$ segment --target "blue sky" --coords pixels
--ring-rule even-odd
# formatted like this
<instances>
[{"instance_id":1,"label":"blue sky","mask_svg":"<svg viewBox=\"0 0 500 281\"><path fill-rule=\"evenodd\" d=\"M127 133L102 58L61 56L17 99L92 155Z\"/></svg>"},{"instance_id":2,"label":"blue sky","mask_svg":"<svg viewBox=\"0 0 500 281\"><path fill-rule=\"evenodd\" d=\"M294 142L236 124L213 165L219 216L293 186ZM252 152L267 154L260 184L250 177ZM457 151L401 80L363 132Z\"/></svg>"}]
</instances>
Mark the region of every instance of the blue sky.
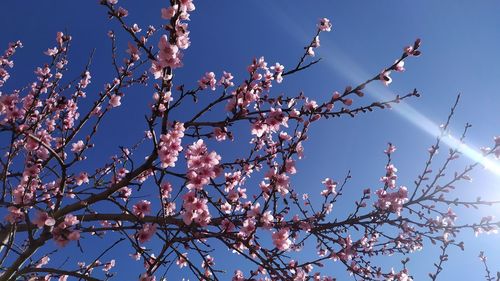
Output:
<instances>
[{"instance_id":1,"label":"blue sky","mask_svg":"<svg viewBox=\"0 0 500 281\"><path fill-rule=\"evenodd\" d=\"M354 177L349 186L354 194L367 187L378 188L378 179L384 172L385 159L382 151L389 140L399 148L393 161L399 169L399 184L411 186L418 173L423 169L428 147L433 143L432 125L444 122L457 94L461 92L462 98L451 128L454 135L459 134L467 121L473 125L467 142L473 148L492 145L492 136L499 135L500 99L497 83L500 73L500 28L500 2L456 0L436 1L316 1L305 4L301 1L233 1L229 0L207 1L198 0L190 25L192 45L185 54L185 67L176 72L176 81L193 87L206 70L219 74L224 70L232 72L238 82L253 57L265 56L269 62L278 61L288 67L295 65L304 45L309 42L319 17L329 17L333 23L333 32L322 34L317 56L324 60L309 70L287 78L283 84L272 91L293 95L301 91L319 101L333 92L366 80L399 57L403 47L422 37L422 57L407 59L405 73L393 73L393 83L387 88L379 84L368 87L366 98L355 100L355 104L366 104L394 94L404 94L416 87L422 94L421 98L411 100L399 109L379 111L353 119L347 118L320 122L310 131L310 138L305 144L306 158L299 163L299 173L293 180L299 191L317 195L321 180L326 177L340 178L350 169ZM5 90L26 85L34 77L33 70L47 60L42 51L53 46L56 31L69 32L73 37L70 67L76 77L85 64L92 49L96 49L92 69L92 89L97 92L111 77L110 48L106 33L110 29L119 30L117 23L108 21L104 9L95 1L43 1L28 0L2 2L0 46L19 38L25 45L15 56L15 68ZM117 151L118 145L130 145L140 137L145 129L144 117L152 90L145 88L131 89L123 100L123 104L103 125L96 149L91 152L89 166L110 157L109 151ZM454 248L441 280L479 280L484 275L477 256L480 250L486 250L491 265L500 264L500 237L494 235L475 238L472 232L464 232L461 237L466 243L467 250L463 254ZM500 198L500 175L478 169L472 183L461 185L458 195L474 199L479 195L485 198ZM161 24L160 11L165 1L122 1L121 2L130 12L128 23L136 22L143 26ZM409 265L418 280L424 279L438 257L433 249L427 249L413 257ZM494 207L487 211L478 211L478 216L493 214L500 218L500 207ZM123 50L128 39L124 33L117 33ZM223 154L243 145L235 142ZM469 161L463 158L455 167L459 169ZM474 217L469 212L457 211L467 217Z\"/></svg>"}]
</instances>

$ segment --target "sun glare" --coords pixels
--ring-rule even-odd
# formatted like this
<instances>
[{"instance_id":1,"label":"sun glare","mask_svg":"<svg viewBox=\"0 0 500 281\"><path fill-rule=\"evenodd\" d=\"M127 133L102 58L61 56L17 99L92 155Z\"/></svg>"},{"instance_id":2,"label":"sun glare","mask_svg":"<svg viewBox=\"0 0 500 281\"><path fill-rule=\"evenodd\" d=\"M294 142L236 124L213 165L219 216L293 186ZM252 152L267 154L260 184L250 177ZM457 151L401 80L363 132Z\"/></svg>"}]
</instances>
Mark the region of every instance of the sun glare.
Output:
<instances>
[{"instance_id":1,"label":"sun glare","mask_svg":"<svg viewBox=\"0 0 500 281\"><path fill-rule=\"evenodd\" d=\"M452 149L458 149L461 153L472 161L480 163L484 168L497 176L500 176L500 165L484 156L479 150L462 142L451 134L449 134L442 137L442 142ZM409 121L413 125L424 131L430 135L436 137L440 136L442 132L441 128L435 123L405 102L402 101L391 109L402 117ZM339 50L333 47L332 55L336 60L327 61L327 65L338 73L342 74L351 81L361 81L371 76L362 70L350 59ZM380 100L392 100L396 95L388 88L380 86L376 91L372 89L365 89L364 92Z\"/></svg>"}]
</instances>

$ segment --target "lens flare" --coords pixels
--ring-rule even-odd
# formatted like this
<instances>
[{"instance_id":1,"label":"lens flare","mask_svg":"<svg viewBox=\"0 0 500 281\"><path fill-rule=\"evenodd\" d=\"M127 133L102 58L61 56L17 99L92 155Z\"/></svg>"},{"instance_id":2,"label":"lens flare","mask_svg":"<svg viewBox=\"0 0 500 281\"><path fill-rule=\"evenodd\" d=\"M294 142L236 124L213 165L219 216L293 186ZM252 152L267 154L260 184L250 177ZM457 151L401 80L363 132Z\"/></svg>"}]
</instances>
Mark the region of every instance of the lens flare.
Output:
<instances>
[{"instance_id":1,"label":"lens flare","mask_svg":"<svg viewBox=\"0 0 500 281\"><path fill-rule=\"evenodd\" d=\"M500 166L486 157L478 150L462 142L458 139L450 134L442 136L442 142L452 149L457 149L465 156L473 161L481 164L487 170L500 177ZM415 126L432 136L437 137L442 134L441 128L421 113L403 101L402 101L391 109ZM335 62L331 61L325 62L328 66L337 73L345 76L348 80L355 81L360 81L360 77L372 77L363 71L353 62L339 50L335 49L332 52L335 58ZM386 87L379 86L376 90L367 87L364 92L372 96L378 100L390 100L394 99L396 95Z\"/></svg>"}]
</instances>

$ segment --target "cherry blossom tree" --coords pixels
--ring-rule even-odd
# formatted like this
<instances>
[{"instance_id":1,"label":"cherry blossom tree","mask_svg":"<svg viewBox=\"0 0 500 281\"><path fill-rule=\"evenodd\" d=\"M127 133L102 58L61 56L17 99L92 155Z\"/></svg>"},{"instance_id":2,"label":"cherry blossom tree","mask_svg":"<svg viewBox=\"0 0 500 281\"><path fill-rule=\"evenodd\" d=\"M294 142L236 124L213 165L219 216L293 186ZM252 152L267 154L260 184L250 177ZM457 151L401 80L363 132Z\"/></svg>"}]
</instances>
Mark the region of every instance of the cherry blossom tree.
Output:
<instances>
[{"instance_id":1,"label":"cherry blossom tree","mask_svg":"<svg viewBox=\"0 0 500 281\"><path fill-rule=\"evenodd\" d=\"M371 83L390 84L394 73L404 71L405 61L420 56L420 38L404 48L399 58L359 85L326 95L324 100L314 100L302 93L288 95L273 93L272 86L284 82L320 62L314 52L320 45L320 37L333 30L332 23L327 17L319 20L298 61L284 64L266 61L264 57L250 59L246 77L234 77L228 70L220 74L208 71L196 81L177 81L175 71L183 66L183 57L190 44L189 20L197 11L192 0L173 0L157 14L165 21L162 27L145 27L127 22L128 11L115 0L101 0L101 4L111 19L122 26L121 32L109 32L115 76L98 94L88 93L92 80L91 59L77 80L65 80L72 37L68 34L57 32L55 46L45 50L49 62L35 69L36 79L27 87L0 94L1 167L1 207L3 215L0 227L0 280L105 280L125 277L113 271L115 264L131 259L144 264L143 270L125 279L168 280L172 268L179 268L186 277L198 280L335 280L343 275L325 270L332 263L340 264L356 280L413 280L408 255L427 246L440 248L441 253L436 259L434 272L429 273L430 280L437 280L448 258L449 247L464 247L458 235L461 230L471 230L478 234L496 232L499 224L492 216L461 224L456 223L455 207L485 208L499 202L480 199L471 202L456 197L453 192L460 182L470 180L470 172L483 164L479 161L452 172L449 165L461 155L460 147L450 149L444 162L435 164L435 156L442 147L459 99L454 104L414 183L399 183L395 161L396 146L390 143L384 150L388 160L381 164L381 179L374 179L374 188L361 189L357 199L342 198L343 192L351 177L350 171L341 177L326 174L323 182L313 183L310 194L299 195L291 180L298 171L295 164L304 156L309 128L318 122L333 122L337 119L389 108L404 100L421 96L416 89L390 100L363 104L364 88ZM106 163L93 163L86 155L94 146L100 123L118 109L131 87L142 87L151 93L150 114L144 119L148 131L129 134L137 143L130 147L119 147L120 153ZM246 151L236 158L217 151L215 143L239 142L233 128L242 127L252 139ZM67 248L75 245L83 251L97 239L106 239L110 244L96 256L83 255L77 264L60 260ZM7 84L15 53L23 45L19 41L10 44L0 60L0 88ZM500 158L500 137L494 137L490 148L483 148L484 159ZM340 199L352 200L346 217L332 211ZM487 280L500 280L488 264L485 254L480 253ZM398 258L401 262L389 267L380 265L375 257ZM124 50L117 43L116 36L127 36L130 42ZM459 140L463 142L470 125L466 125ZM228 256L245 263L228 264ZM190 118L179 117L179 112L189 112ZM81 164L89 162L93 169L83 169ZM126 52L126 60L118 60Z\"/></svg>"}]
</instances>

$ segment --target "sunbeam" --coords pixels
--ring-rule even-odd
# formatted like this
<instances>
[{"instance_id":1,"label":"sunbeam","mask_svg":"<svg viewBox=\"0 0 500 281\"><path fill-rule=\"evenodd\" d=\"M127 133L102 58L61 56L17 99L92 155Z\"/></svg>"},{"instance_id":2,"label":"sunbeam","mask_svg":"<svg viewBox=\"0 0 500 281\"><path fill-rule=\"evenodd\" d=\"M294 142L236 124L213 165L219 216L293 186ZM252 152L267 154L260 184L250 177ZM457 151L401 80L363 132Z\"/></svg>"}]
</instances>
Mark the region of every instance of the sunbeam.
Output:
<instances>
[{"instance_id":1,"label":"sunbeam","mask_svg":"<svg viewBox=\"0 0 500 281\"><path fill-rule=\"evenodd\" d=\"M373 74L368 74L339 49L334 46L330 40L325 38L324 41L329 42L328 46L328 50L322 49L322 52L328 52L326 56L332 59L323 62L336 73L343 76L352 83L363 81L368 78L373 76ZM440 127L435 123L402 100L397 106L394 106L392 110L416 127L432 136L437 137L442 134ZM452 149L457 148L465 156L475 162L477 162L497 176L500 176L500 165L487 158L477 149L462 142L451 134L442 137L442 142ZM299 42L304 43L309 42L311 35L306 32L303 28L278 8L271 4L272 17L283 26L285 30ZM396 94L388 88L381 85L365 89L364 92L372 96L377 100L393 100Z\"/></svg>"},{"instance_id":2,"label":"sunbeam","mask_svg":"<svg viewBox=\"0 0 500 281\"><path fill-rule=\"evenodd\" d=\"M435 123L402 100L401 102L392 108L392 110L415 126L432 136L437 137L442 134L440 126ZM475 162L479 163L488 170L500 177L500 166L486 157L476 149L462 142L451 134L448 134L442 137L442 142L452 149L458 149L462 154ZM335 61L330 60L326 62L327 66L336 72L342 75L350 81L361 81L361 78L372 77L363 71L353 62L338 49L332 47L330 57L335 57ZM395 93L388 88L382 86L378 87L376 85L374 90L373 87L367 88L364 92L372 96L378 100L389 100L394 99Z\"/></svg>"}]
</instances>

